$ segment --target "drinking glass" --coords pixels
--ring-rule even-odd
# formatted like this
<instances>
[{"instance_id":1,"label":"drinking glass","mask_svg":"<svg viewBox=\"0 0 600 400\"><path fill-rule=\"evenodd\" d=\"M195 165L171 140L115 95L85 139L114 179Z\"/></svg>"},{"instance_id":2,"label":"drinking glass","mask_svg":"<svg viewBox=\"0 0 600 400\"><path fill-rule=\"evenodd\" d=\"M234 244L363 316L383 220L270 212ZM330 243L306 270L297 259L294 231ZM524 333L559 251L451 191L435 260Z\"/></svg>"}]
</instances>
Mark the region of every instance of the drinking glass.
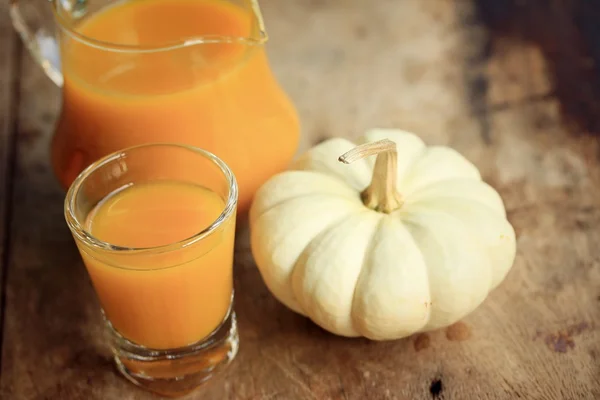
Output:
<instances>
[{"instance_id":1,"label":"drinking glass","mask_svg":"<svg viewBox=\"0 0 600 400\"><path fill-rule=\"evenodd\" d=\"M65 202L65 217L100 301L118 370L133 383L163 395L174 396L186 394L227 366L235 358L239 342L233 305L233 250L238 189L234 175L225 163L209 152L186 145L157 143L137 146L118 151L93 163L76 178L68 191ZM153 247L133 248L103 241L93 235L90 222L102 203L119 191L146 184L160 184L165 182L197 185L218 195L224 206L218 217L208 226L198 226L197 233L186 239ZM178 202L177 196L168 201Z\"/></svg>"}]
</instances>

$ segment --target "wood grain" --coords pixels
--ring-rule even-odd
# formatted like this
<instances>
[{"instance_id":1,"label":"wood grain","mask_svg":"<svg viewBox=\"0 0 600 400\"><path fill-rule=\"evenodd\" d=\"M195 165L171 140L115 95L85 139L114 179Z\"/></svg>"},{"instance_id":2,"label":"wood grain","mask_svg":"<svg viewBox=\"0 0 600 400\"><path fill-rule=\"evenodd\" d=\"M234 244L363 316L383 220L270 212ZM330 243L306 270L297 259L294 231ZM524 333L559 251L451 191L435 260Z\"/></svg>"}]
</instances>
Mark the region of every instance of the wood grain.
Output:
<instances>
[{"instance_id":1,"label":"wood grain","mask_svg":"<svg viewBox=\"0 0 600 400\"><path fill-rule=\"evenodd\" d=\"M273 69L298 107L303 123L303 148L328 136L353 137L374 126L403 128L419 133L428 144L452 145L478 166L486 180L500 191L518 236L518 255L512 272L478 310L453 327L397 341L378 343L332 336L277 303L264 286L249 253L247 231L241 227L236 246L236 306L240 324L241 350L231 369L189 398L198 399L328 399L359 400L491 399L589 400L600 397L600 145L594 135L578 135L565 121L563 99L557 96L550 60L535 42L498 36L481 21L476 3L464 0L378 0L368 4L359 0L286 2L271 0L262 2L271 38L269 48ZM22 73L16 182L6 303L0 398L22 400L63 399L149 399L156 398L131 386L115 373L106 350L97 302L62 217L62 194L49 169L47 152L60 95L27 56Z\"/></svg>"},{"instance_id":2,"label":"wood grain","mask_svg":"<svg viewBox=\"0 0 600 400\"><path fill-rule=\"evenodd\" d=\"M18 98L16 94L18 87L18 77L16 69L20 60L19 45L8 16L8 4L3 2L0 6L0 355L2 347L2 329L4 322L6 271L6 267L9 251L10 242L8 233L9 229L11 209L12 191L15 144L15 124L17 117ZM1 358L0 360L0 376L2 369Z\"/></svg>"}]
</instances>

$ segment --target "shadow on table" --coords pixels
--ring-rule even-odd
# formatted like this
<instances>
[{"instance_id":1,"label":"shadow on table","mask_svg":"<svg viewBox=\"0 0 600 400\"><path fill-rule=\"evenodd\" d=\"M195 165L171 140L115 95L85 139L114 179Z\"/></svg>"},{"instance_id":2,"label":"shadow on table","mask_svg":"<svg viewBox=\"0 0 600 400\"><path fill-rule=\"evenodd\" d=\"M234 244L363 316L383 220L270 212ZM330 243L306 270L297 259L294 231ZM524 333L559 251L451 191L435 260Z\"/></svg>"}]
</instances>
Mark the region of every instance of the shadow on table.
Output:
<instances>
[{"instance_id":1,"label":"shadow on table","mask_svg":"<svg viewBox=\"0 0 600 400\"><path fill-rule=\"evenodd\" d=\"M553 93L560 101L562 111L567 122L573 123L578 131L586 133L600 134L600 26L600 2L585 0L555 1L535 0L475 0L479 20L490 32L492 44L495 38L512 38L529 42L538 45L547 61L548 72L553 82ZM528 67L525 60L524 68Z\"/></svg>"}]
</instances>

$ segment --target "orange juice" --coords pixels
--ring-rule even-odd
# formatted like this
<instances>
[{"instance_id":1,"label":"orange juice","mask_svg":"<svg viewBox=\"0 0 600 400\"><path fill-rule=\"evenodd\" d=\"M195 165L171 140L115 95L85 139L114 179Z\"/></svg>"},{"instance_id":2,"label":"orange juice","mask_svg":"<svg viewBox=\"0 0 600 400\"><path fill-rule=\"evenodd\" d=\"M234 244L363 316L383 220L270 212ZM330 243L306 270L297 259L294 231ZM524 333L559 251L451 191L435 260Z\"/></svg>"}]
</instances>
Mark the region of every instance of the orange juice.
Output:
<instances>
[{"instance_id":1,"label":"orange juice","mask_svg":"<svg viewBox=\"0 0 600 400\"><path fill-rule=\"evenodd\" d=\"M86 251L80 246L83 258L107 318L121 335L137 344L156 349L176 348L198 342L212 332L225 319L231 303L234 224L233 219L219 232L215 232L200 242L178 249L158 249L152 254L130 252L117 258L99 257ZM133 184L108 196L89 213L86 223L86 230L99 239L114 245L133 248L154 248L175 243L193 237L216 221L225 208L224 200L217 194L203 187L174 181Z\"/></svg>"},{"instance_id":2,"label":"orange juice","mask_svg":"<svg viewBox=\"0 0 600 400\"><path fill-rule=\"evenodd\" d=\"M296 151L299 133L298 118L292 105L273 77L262 44L249 44L241 39L254 37L258 28L252 9L221 0L130 0L119 2L91 14L75 26L79 35L94 41L93 45L66 34L62 38L62 65L64 77L63 107L53 144L53 163L55 171L64 186L68 186L82 169L101 157L123 148L151 142L178 142L202 148L215 154L226 162L236 175L239 187L239 211L247 210L254 192L267 178L286 167ZM116 49L102 47L107 43L120 46ZM179 46L187 41L191 45Z\"/></svg>"}]
</instances>

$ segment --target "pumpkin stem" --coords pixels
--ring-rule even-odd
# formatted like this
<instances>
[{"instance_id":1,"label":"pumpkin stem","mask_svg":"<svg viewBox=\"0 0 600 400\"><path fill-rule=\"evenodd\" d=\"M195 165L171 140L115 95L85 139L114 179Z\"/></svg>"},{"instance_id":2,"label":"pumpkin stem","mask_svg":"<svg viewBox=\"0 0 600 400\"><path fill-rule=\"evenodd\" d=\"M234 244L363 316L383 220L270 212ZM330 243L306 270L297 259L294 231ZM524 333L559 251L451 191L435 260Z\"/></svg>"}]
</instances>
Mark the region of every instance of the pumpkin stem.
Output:
<instances>
[{"instance_id":1,"label":"pumpkin stem","mask_svg":"<svg viewBox=\"0 0 600 400\"><path fill-rule=\"evenodd\" d=\"M395 142L387 139L365 144L358 146L339 157L338 161L348 164L372 155L377 155L370 185L361 193L361 198L365 206L379 212L390 213L398 209L402 206L403 202L400 195L397 190L397 151Z\"/></svg>"}]
</instances>

